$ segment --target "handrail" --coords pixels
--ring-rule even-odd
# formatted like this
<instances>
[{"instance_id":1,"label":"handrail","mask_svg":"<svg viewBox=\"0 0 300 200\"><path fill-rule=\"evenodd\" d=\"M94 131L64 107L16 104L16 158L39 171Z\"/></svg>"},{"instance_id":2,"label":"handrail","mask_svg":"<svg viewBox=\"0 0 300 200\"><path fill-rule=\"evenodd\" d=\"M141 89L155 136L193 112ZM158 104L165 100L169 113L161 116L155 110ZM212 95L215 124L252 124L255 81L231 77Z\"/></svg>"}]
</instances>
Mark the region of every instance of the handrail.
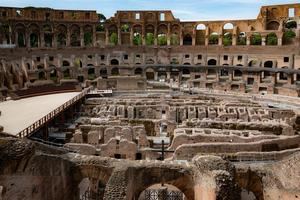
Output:
<instances>
[{"instance_id":1,"label":"handrail","mask_svg":"<svg viewBox=\"0 0 300 200\"><path fill-rule=\"evenodd\" d=\"M34 132L37 130L46 123L51 120L63 111L81 99L86 96L86 95L91 89L91 87L84 89L81 93L71 99L63 104L46 115L33 123L26 128L19 132L17 135L21 138L29 136Z\"/></svg>"}]
</instances>

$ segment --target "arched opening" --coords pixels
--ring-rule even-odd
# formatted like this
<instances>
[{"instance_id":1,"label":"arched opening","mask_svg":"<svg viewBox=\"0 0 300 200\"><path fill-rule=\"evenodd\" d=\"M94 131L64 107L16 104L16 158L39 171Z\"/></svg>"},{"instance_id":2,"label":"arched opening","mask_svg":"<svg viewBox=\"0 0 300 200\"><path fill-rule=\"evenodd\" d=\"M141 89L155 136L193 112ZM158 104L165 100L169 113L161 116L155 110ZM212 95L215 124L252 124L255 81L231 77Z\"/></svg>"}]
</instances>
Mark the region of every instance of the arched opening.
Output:
<instances>
[{"instance_id":1,"label":"arched opening","mask_svg":"<svg viewBox=\"0 0 300 200\"><path fill-rule=\"evenodd\" d=\"M64 60L63 63L63 67L67 67L71 65L70 64L68 61Z\"/></svg>"},{"instance_id":2,"label":"arched opening","mask_svg":"<svg viewBox=\"0 0 300 200\"><path fill-rule=\"evenodd\" d=\"M26 41L25 37L26 29L24 25L25 24L18 23L15 27L15 31L17 34L16 43L18 46L19 47L26 47Z\"/></svg>"},{"instance_id":3,"label":"arched opening","mask_svg":"<svg viewBox=\"0 0 300 200\"><path fill-rule=\"evenodd\" d=\"M26 46L25 42L25 38L24 33L19 33L21 32L17 33L17 37L18 37L17 41L18 47L25 47Z\"/></svg>"},{"instance_id":4,"label":"arched opening","mask_svg":"<svg viewBox=\"0 0 300 200\"><path fill-rule=\"evenodd\" d=\"M118 33L117 35L118 29L116 25L111 25L109 28L109 41L111 45L117 45L118 43Z\"/></svg>"},{"instance_id":5,"label":"arched opening","mask_svg":"<svg viewBox=\"0 0 300 200\"><path fill-rule=\"evenodd\" d=\"M268 23L267 26L267 30L278 30L280 25L279 22L275 21L272 21Z\"/></svg>"},{"instance_id":6,"label":"arched opening","mask_svg":"<svg viewBox=\"0 0 300 200\"><path fill-rule=\"evenodd\" d=\"M134 72L135 75L142 75L143 73L143 72L142 68L136 68Z\"/></svg>"},{"instance_id":7,"label":"arched opening","mask_svg":"<svg viewBox=\"0 0 300 200\"><path fill-rule=\"evenodd\" d=\"M72 25L70 29L71 35L70 41L70 45L74 47L79 47L81 45L80 38L80 27L77 25Z\"/></svg>"},{"instance_id":8,"label":"arched opening","mask_svg":"<svg viewBox=\"0 0 300 200\"><path fill-rule=\"evenodd\" d=\"M260 63L256 60L251 60L248 64L249 67L254 67L252 66L258 67Z\"/></svg>"},{"instance_id":9,"label":"arched opening","mask_svg":"<svg viewBox=\"0 0 300 200\"><path fill-rule=\"evenodd\" d=\"M95 79L96 77L95 72L95 68L89 68L88 71L88 79L91 80Z\"/></svg>"},{"instance_id":10,"label":"arched opening","mask_svg":"<svg viewBox=\"0 0 300 200\"><path fill-rule=\"evenodd\" d=\"M153 59L147 59L146 62L146 64L154 64L155 63Z\"/></svg>"},{"instance_id":11,"label":"arched opening","mask_svg":"<svg viewBox=\"0 0 300 200\"><path fill-rule=\"evenodd\" d=\"M147 25L146 28L146 36L145 41L146 39L146 45L154 45L154 26L152 25Z\"/></svg>"},{"instance_id":12,"label":"arched opening","mask_svg":"<svg viewBox=\"0 0 300 200\"><path fill-rule=\"evenodd\" d=\"M86 25L83 30L84 32L84 45L87 46L92 46L93 42L93 30L92 26L88 25Z\"/></svg>"},{"instance_id":13,"label":"arched opening","mask_svg":"<svg viewBox=\"0 0 300 200\"><path fill-rule=\"evenodd\" d=\"M216 74L216 70L214 69L208 69L207 71L207 75L210 76L215 76Z\"/></svg>"},{"instance_id":14,"label":"arched opening","mask_svg":"<svg viewBox=\"0 0 300 200\"><path fill-rule=\"evenodd\" d=\"M205 42L206 26L203 24L198 24L196 28L196 45L204 45L205 43Z\"/></svg>"},{"instance_id":15,"label":"arched opening","mask_svg":"<svg viewBox=\"0 0 300 200\"><path fill-rule=\"evenodd\" d=\"M231 86L231 90L234 91L240 90L239 89L239 85L234 84L232 85Z\"/></svg>"},{"instance_id":16,"label":"arched opening","mask_svg":"<svg viewBox=\"0 0 300 200\"><path fill-rule=\"evenodd\" d=\"M232 44L232 33L228 32L226 32L223 36L223 45L226 46L231 46Z\"/></svg>"},{"instance_id":17,"label":"arched opening","mask_svg":"<svg viewBox=\"0 0 300 200\"><path fill-rule=\"evenodd\" d=\"M52 37L53 39L52 27L48 24L43 26L44 37L45 47L52 47Z\"/></svg>"},{"instance_id":18,"label":"arched opening","mask_svg":"<svg viewBox=\"0 0 300 200\"><path fill-rule=\"evenodd\" d=\"M65 47L66 45L66 38L67 28L66 26L61 24L62 25L57 26L57 28L56 29L58 34L57 35L57 46L60 47Z\"/></svg>"},{"instance_id":19,"label":"arched opening","mask_svg":"<svg viewBox=\"0 0 300 200\"><path fill-rule=\"evenodd\" d=\"M225 25L224 23L223 29L226 30L233 30L234 26L232 23L226 23Z\"/></svg>"},{"instance_id":20,"label":"arched opening","mask_svg":"<svg viewBox=\"0 0 300 200\"><path fill-rule=\"evenodd\" d=\"M220 72L220 76L228 76L229 74L228 70L224 69L221 69Z\"/></svg>"},{"instance_id":21,"label":"arched opening","mask_svg":"<svg viewBox=\"0 0 300 200\"><path fill-rule=\"evenodd\" d=\"M113 69L112 67L111 74L112 76L116 76L119 75L119 68L115 67Z\"/></svg>"},{"instance_id":22,"label":"arched opening","mask_svg":"<svg viewBox=\"0 0 300 200\"><path fill-rule=\"evenodd\" d=\"M52 69L50 72L50 79L54 81L55 83L57 80L57 70L56 69Z\"/></svg>"},{"instance_id":23,"label":"arched opening","mask_svg":"<svg viewBox=\"0 0 300 200\"><path fill-rule=\"evenodd\" d=\"M71 78L70 74L70 70L69 69L66 69L63 71L63 75L64 79L70 79Z\"/></svg>"},{"instance_id":24,"label":"arched opening","mask_svg":"<svg viewBox=\"0 0 300 200\"><path fill-rule=\"evenodd\" d=\"M171 29L171 34L170 41L171 45L179 45L180 43L179 32L180 34L180 29L179 25L175 24L177 25L173 25Z\"/></svg>"},{"instance_id":25,"label":"arched opening","mask_svg":"<svg viewBox=\"0 0 300 200\"><path fill-rule=\"evenodd\" d=\"M136 45L142 45L142 27L141 25L137 25L133 27L133 44Z\"/></svg>"},{"instance_id":26,"label":"arched opening","mask_svg":"<svg viewBox=\"0 0 300 200\"><path fill-rule=\"evenodd\" d=\"M153 69L152 68L148 68L146 71L146 79L149 80L154 80L155 78L155 73Z\"/></svg>"},{"instance_id":27,"label":"arched opening","mask_svg":"<svg viewBox=\"0 0 300 200\"><path fill-rule=\"evenodd\" d=\"M161 199L180 200L186 199L186 198L183 192L182 192L176 187L172 185L166 184L163 185L159 184L155 184L142 191L141 194L139 196L138 200L157 200Z\"/></svg>"},{"instance_id":28,"label":"arched opening","mask_svg":"<svg viewBox=\"0 0 300 200\"><path fill-rule=\"evenodd\" d=\"M244 32L240 32L237 39L237 45L246 45L246 33Z\"/></svg>"},{"instance_id":29,"label":"arched opening","mask_svg":"<svg viewBox=\"0 0 300 200\"><path fill-rule=\"evenodd\" d=\"M219 34L215 32L214 32L210 34L209 39L209 44L212 45L217 45L218 43L219 38Z\"/></svg>"},{"instance_id":30,"label":"arched opening","mask_svg":"<svg viewBox=\"0 0 300 200\"><path fill-rule=\"evenodd\" d=\"M167 35L168 29L166 25L164 24L162 24L158 26L158 32L157 39L158 45L162 46L167 45Z\"/></svg>"},{"instance_id":31,"label":"arched opening","mask_svg":"<svg viewBox=\"0 0 300 200\"><path fill-rule=\"evenodd\" d=\"M273 66L273 62L271 61L266 61L264 64L264 68L272 68ZM264 71L263 74L263 78L266 78L271 76L271 73L268 71Z\"/></svg>"},{"instance_id":32,"label":"arched opening","mask_svg":"<svg viewBox=\"0 0 300 200\"><path fill-rule=\"evenodd\" d=\"M30 47L34 48L38 47L39 42L38 39L38 35L35 33L31 33L30 36Z\"/></svg>"},{"instance_id":33,"label":"arched opening","mask_svg":"<svg viewBox=\"0 0 300 200\"><path fill-rule=\"evenodd\" d=\"M262 43L262 38L260 34L259 33L255 33L251 35L250 40L250 44L253 45L261 45Z\"/></svg>"},{"instance_id":34,"label":"arched opening","mask_svg":"<svg viewBox=\"0 0 300 200\"><path fill-rule=\"evenodd\" d=\"M274 33L269 33L266 38L266 44L269 45L277 45L278 41L277 35Z\"/></svg>"},{"instance_id":35,"label":"arched opening","mask_svg":"<svg viewBox=\"0 0 300 200\"><path fill-rule=\"evenodd\" d=\"M102 68L101 70L100 68L100 76L103 78L107 78L107 73L108 75L107 70L106 68Z\"/></svg>"},{"instance_id":36,"label":"arched opening","mask_svg":"<svg viewBox=\"0 0 300 200\"><path fill-rule=\"evenodd\" d=\"M38 73L38 79L41 80L46 80L46 76L44 71L42 71Z\"/></svg>"},{"instance_id":37,"label":"arched opening","mask_svg":"<svg viewBox=\"0 0 300 200\"><path fill-rule=\"evenodd\" d=\"M213 66L217 65L217 60L213 59L209 59L211 60L208 60L208 64L209 66Z\"/></svg>"},{"instance_id":38,"label":"arched opening","mask_svg":"<svg viewBox=\"0 0 300 200\"><path fill-rule=\"evenodd\" d=\"M192 36L190 34L186 34L183 39L183 45L192 45Z\"/></svg>"},{"instance_id":39,"label":"arched opening","mask_svg":"<svg viewBox=\"0 0 300 200\"><path fill-rule=\"evenodd\" d=\"M116 59L112 59L110 63L112 65L119 65L119 61Z\"/></svg>"},{"instance_id":40,"label":"arched opening","mask_svg":"<svg viewBox=\"0 0 300 200\"><path fill-rule=\"evenodd\" d=\"M288 79L288 74L284 72L279 72L279 80L287 81ZM281 68L283 69L288 69L288 67L286 66L284 67Z\"/></svg>"},{"instance_id":41,"label":"arched opening","mask_svg":"<svg viewBox=\"0 0 300 200\"><path fill-rule=\"evenodd\" d=\"M242 77L243 74L241 70L234 70L234 76L237 77Z\"/></svg>"},{"instance_id":42,"label":"arched opening","mask_svg":"<svg viewBox=\"0 0 300 200\"><path fill-rule=\"evenodd\" d=\"M182 74L185 75L190 75L190 70L186 68L185 67L182 71Z\"/></svg>"}]
</instances>

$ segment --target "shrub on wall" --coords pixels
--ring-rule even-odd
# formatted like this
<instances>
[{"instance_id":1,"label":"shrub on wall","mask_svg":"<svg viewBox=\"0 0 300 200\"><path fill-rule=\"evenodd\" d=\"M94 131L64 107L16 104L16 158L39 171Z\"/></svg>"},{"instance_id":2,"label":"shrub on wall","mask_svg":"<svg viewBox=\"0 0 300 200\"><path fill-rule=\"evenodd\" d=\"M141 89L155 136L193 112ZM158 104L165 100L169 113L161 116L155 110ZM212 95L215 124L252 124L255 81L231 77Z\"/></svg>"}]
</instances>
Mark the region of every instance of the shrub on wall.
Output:
<instances>
[{"instance_id":1,"label":"shrub on wall","mask_svg":"<svg viewBox=\"0 0 300 200\"><path fill-rule=\"evenodd\" d=\"M117 33L112 33L110 36L110 43L114 45L117 45L118 41L118 37Z\"/></svg>"}]
</instances>

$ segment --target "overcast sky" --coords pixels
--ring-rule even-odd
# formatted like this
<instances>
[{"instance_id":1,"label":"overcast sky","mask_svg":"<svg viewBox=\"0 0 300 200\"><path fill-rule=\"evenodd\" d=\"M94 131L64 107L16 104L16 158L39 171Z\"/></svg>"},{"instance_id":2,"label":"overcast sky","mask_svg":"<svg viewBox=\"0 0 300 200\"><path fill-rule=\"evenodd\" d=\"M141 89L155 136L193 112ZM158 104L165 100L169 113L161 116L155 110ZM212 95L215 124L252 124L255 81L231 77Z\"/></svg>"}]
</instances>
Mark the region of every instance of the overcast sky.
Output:
<instances>
[{"instance_id":1,"label":"overcast sky","mask_svg":"<svg viewBox=\"0 0 300 200\"><path fill-rule=\"evenodd\" d=\"M299 3L299 1L293 0L0 0L0 6L27 7L25 6L44 7L49 7L57 9L71 9L94 10L105 15L108 18L112 16L117 10L172 10L176 18L178 18L183 21L191 20L195 21L200 20L235 19L252 19L256 18L262 5L282 4L293 3Z\"/></svg>"}]
</instances>

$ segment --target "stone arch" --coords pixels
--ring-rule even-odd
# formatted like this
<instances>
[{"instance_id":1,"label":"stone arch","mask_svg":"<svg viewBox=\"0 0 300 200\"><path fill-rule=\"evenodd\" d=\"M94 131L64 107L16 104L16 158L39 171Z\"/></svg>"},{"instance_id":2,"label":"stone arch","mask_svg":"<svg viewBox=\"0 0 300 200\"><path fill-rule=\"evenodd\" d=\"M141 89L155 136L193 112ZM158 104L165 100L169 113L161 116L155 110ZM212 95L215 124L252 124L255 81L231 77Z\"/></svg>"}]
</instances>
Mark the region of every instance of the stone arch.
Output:
<instances>
[{"instance_id":1,"label":"stone arch","mask_svg":"<svg viewBox=\"0 0 300 200\"><path fill-rule=\"evenodd\" d=\"M279 80L282 80L287 81L288 79L288 74L284 72L279 72ZM288 69L288 67L286 66L280 68L284 69Z\"/></svg>"},{"instance_id":2,"label":"stone arch","mask_svg":"<svg viewBox=\"0 0 300 200\"><path fill-rule=\"evenodd\" d=\"M140 184L134 184L134 187L131 188L133 194L132 198L138 199L141 193L148 188L153 185L161 183L162 181L166 184L168 184L174 186L184 193L184 194L187 199L187 200L191 200L195 199L194 196L194 183L193 179L191 175L179 170L166 168L155 168L151 167L153 168L136 169L134 173L135 177L133 181L136 181ZM157 175L160 174L160 176ZM181 184L184 183L186 184Z\"/></svg>"},{"instance_id":3,"label":"stone arch","mask_svg":"<svg viewBox=\"0 0 300 200\"><path fill-rule=\"evenodd\" d=\"M51 25L49 24L45 24L44 26L43 24L44 39L44 43L45 47L52 47L53 33L53 29Z\"/></svg>"},{"instance_id":4,"label":"stone arch","mask_svg":"<svg viewBox=\"0 0 300 200\"><path fill-rule=\"evenodd\" d=\"M107 77L107 75L108 73L106 68L101 68L100 71L100 75L102 78Z\"/></svg>"},{"instance_id":5,"label":"stone arch","mask_svg":"<svg viewBox=\"0 0 300 200\"><path fill-rule=\"evenodd\" d=\"M70 28L70 33L71 37L70 38L70 45L74 47L77 47L81 45L80 38L80 29L79 25L73 24Z\"/></svg>"},{"instance_id":6,"label":"stone arch","mask_svg":"<svg viewBox=\"0 0 300 200\"><path fill-rule=\"evenodd\" d=\"M134 72L135 75L142 75L143 73L143 69L139 67L135 69Z\"/></svg>"},{"instance_id":7,"label":"stone arch","mask_svg":"<svg viewBox=\"0 0 300 200\"><path fill-rule=\"evenodd\" d=\"M160 24L158 27L158 32L157 30L158 36L157 34L158 45L164 46L162 45L167 45L167 31L168 29L166 24Z\"/></svg>"},{"instance_id":8,"label":"stone arch","mask_svg":"<svg viewBox=\"0 0 300 200\"><path fill-rule=\"evenodd\" d=\"M278 30L280 25L280 23L276 21L270 21L272 22L268 22L266 29L267 27L267 30Z\"/></svg>"},{"instance_id":9,"label":"stone arch","mask_svg":"<svg viewBox=\"0 0 300 200\"><path fill-rule=\"evenodd\" d=\"M41 80L46 80L46 75L44 71L40 71L38 74L38 79Z\"/></svg>"},{"instance_id":10,"label":"stone arch","mask_svg":"<svg viewBox=\"0 0 300 200\"><path fill-rule=\"evenodd\" d=\"M257 60L251 60L248 64L249 67L256 67L260 66L260 62Z\"/></svg>"},{"instance_id":11,"label":"stone arch","mask_svg":"<svg viewBox=\"0 0 300 200\"><path fill-rule=\"evenodd\" d=\"M273 33L269 33L266 38L266 45L277 45L278 43L278 39L276 34L272 32Z\"/></svg>"},{"instance_id":12,"label":"stone arch","mask_svg":"<svg viewBox=\"0 0 300 200\"><path fill-rule=\"evenodd\" d=\"M234 25L233 24L229 22L230 23L225 23L223 26L223 30L230 30L234 29Z\"/></svg>"},{"instance_id":13,"label":"stone arch","mask_svg":"<svg viewBox=\"0 0 300 200\"><path fill-rule=\"evenodd\" d=\"M54 68L51 69L50 74L50 79L54 81L55 83L57 80L57 70L55 69L55 65Z\"/></svg>"},{"instance_id":14,"label":"stone arch","mask_svg":"<svg viewBox=\"0 0 300 200\"><path fill-rule=\"evenodd\" d=\"M117 25L113 24L108 27L109 36L109 40L110 44L115 45L119 44L118 43L119 38L118 37L118 29Z\"/></svg>"},{"instance_id":15,"label":"stone arch","mask_svg":"<svg viewBox=\"0 0 300 200\"><path fill-rule=\"evenodd\" d=\"M83 31L84 41L84 45L87 46L92 46L93 42L93 29L92 25L86 25L85 27L84 25Z\"/></svg>"},{"instance_id":16,"label":"stone arch","mask_svg":"<svg viewBox=\"0 0 300 200\"><path fill-rule=\"evenodd\" d=\"M19 23L15 25L15 30L17 38L15 38L16 42L15 42L18 46L19 47L26 47L26 36L25 38L26 29L25 25L21 23Z\"/></svg>"},{"instance_id":17,"label":"stone arch","mask_svg":"<svg viewBox=\"0 0 300 200\"><path fill-rule=\"evenodd\" d=\"M182 74L185 75L189 75L190 74L190 70L187 68L183 68L182 70Z\"/></svg>"},{"instance_id":18,"label":"stone arch","mask_svg":"<svg viewBox=\"0 0 300 200\"><path fill-rule=\"evenodd\" d=\"M264 64L264 68L273 68L273 61L265 61ZM271 73L268 71L263 71L263 77L265 78L271 76Z\"/></svg>"},{"instance_id":19,"label":"stone arch","mask_svg":"<svg viewBox=\"0 0 300 200\"><path fill-rule=\"evenodd\" d=\"M210 34L209 39L209 44L212 45L217 45L218 44L219 34L216 32L214 32Z\"/></svg>"},{"instance_id":20,"label":"stone arch","mask_svg":"<svg viewBox=\"0 0 300 200\"><path fill-rule=\"evenodd\" d=\"M242 77L243 75L242 71L240 70L234 70L234 76L237 77Z\"/></svg>"},{"instance_id":21,"label":"stone arch","mask_svg":"<svg viewBox=\"0 0 300 200\"><path fill-rule=\"evenodd\" d=\"M57 33L57 45L58 47L62 47L66 46L66 39L67 27L65 25L61 24L60 24L56 27Z\"/></svg>"},{"instance_id":22,"label":"stone arch","mask_svg":"<svg viewBox=\"0 0 300 200\"><path fill-rule=\"evenodd\" d=\"M114 76L120 75L119 74L119 68L117 67L115 67L111 69L111 75Z\"/></svg>"},{"instance_id":23,"label":"stone arch","mask_svg":"<svg viewBox=\"0 0 300 200\"><path fill-rule=\"evenodd\" d=\"M205 43L206 27L206 25L202 24L198 24L196 27L196 45L204 45Z\"/></svg>"},{"instance_id":24,"label":"stone arch","mask_svg":"<svg viewBox=\"0 0 300 200\"><path fill-rule=\"evenodd\" d=\"M192 36L189 34L185 34L183 38L183 45L192 45Z\"/></svg>"},{"instance_id":25,"label":"stone arch","mask_svg":"<svg viewBox=\"0 0 300 200\"><path fill-rule=\"evenodd\" d=\"M145 70L146 74L146 79L149 80L154 80L155 78L155 73L154 69L150 68L148 68Z\"/></svg>"},{"instance_id":26,"label":"stone arch","mask_svg":"<svg viewBox=\"0 0 300 200\"><path fill-rule=\"evenodd\" d=\"M155 39L154 32L155 30L154 25L150 24L148 24L147 26L146 24L145 31L145 35L146 45L153 45L154 43L154 37Z\"/></svg>"},{"instance_id":27,"label":"stone arch","mask_svg":"<svg viewBox=\"0 0 300 200\"><path fill-rule=\"evenodd\" d=\"M171 31L171 36L170 41L171 45L179 45L180 43L180 36L179 38L180 32L180 25L176 24L174 24L173 26L172 24Z\"/></svg>"},{"instance_id":28,"label":"stone arch","mask_svg":"<svg viewBox=\"0 0 300 200\"><path fill-rule=\"evenodd\" d=\"M70 66L70 62L66 60L63 60L62 65L63 67L67 67Z\"/></svg>"},{"instance_id":29,"label":"stone arch","mask_svg":"<svg viewBox=\"0 0 300 200\"><path fill-rule=\"evenodd\" d=\"M209 59L207 64L211 66L213 66L217 65L217 60L215 59Z\"/></svg>"},{"instance_id":30,"label":"stone arch","mask_svg":"<svg viewBox=\"0 0 300 200\"><path fill-rule=\"evenodd\" d=\"M40 28L37 24L33 23L34 24L30 24L29 29L29 33L30 47L35 48L35 47L39 47L40 41L39 32L40 34Z\"/></svg>"},{"instance_id":31,"label":"stone arch","mask_svg":"<svg viewBox=\"0 0 300 200\"><path fill-rule=\"evenodd\" d=\"M253 33L250 38L250 44L253 45L261 45L262 43L262 38L260 33Z\"/></svg>"},{"instance_id":32,"label":"stone arch","mask_svg":"<svg viewBox=\"0 0 300 200\"><path fill-rule=\"evenodd\" d=\"M68 69L66 69L63 71L63 75L64 79L68 79L71 78L70 69L66 68Z\"/></svg>"},{"instance_id":33,"label":"stone arch","mask_svg":"<svg viewBox=\"0 0 300 200\"><path fill-rule=\"evenodd\" d=\"M112 59L110 62L111 65L119 65L119 61L116 59Z\"/></svg>"},{"instance_id":34,"label":"stone arch","mask_svg":"<svg viewBox=\"0 0 300 200\"><path fill-rule=\"evenodd\" d=\"M136 45L142 45L142 26L139 24L137 24L133 26L132 28L133 30L132 29L133 33L133 44Z\"/></svg>"}]
</instances>

